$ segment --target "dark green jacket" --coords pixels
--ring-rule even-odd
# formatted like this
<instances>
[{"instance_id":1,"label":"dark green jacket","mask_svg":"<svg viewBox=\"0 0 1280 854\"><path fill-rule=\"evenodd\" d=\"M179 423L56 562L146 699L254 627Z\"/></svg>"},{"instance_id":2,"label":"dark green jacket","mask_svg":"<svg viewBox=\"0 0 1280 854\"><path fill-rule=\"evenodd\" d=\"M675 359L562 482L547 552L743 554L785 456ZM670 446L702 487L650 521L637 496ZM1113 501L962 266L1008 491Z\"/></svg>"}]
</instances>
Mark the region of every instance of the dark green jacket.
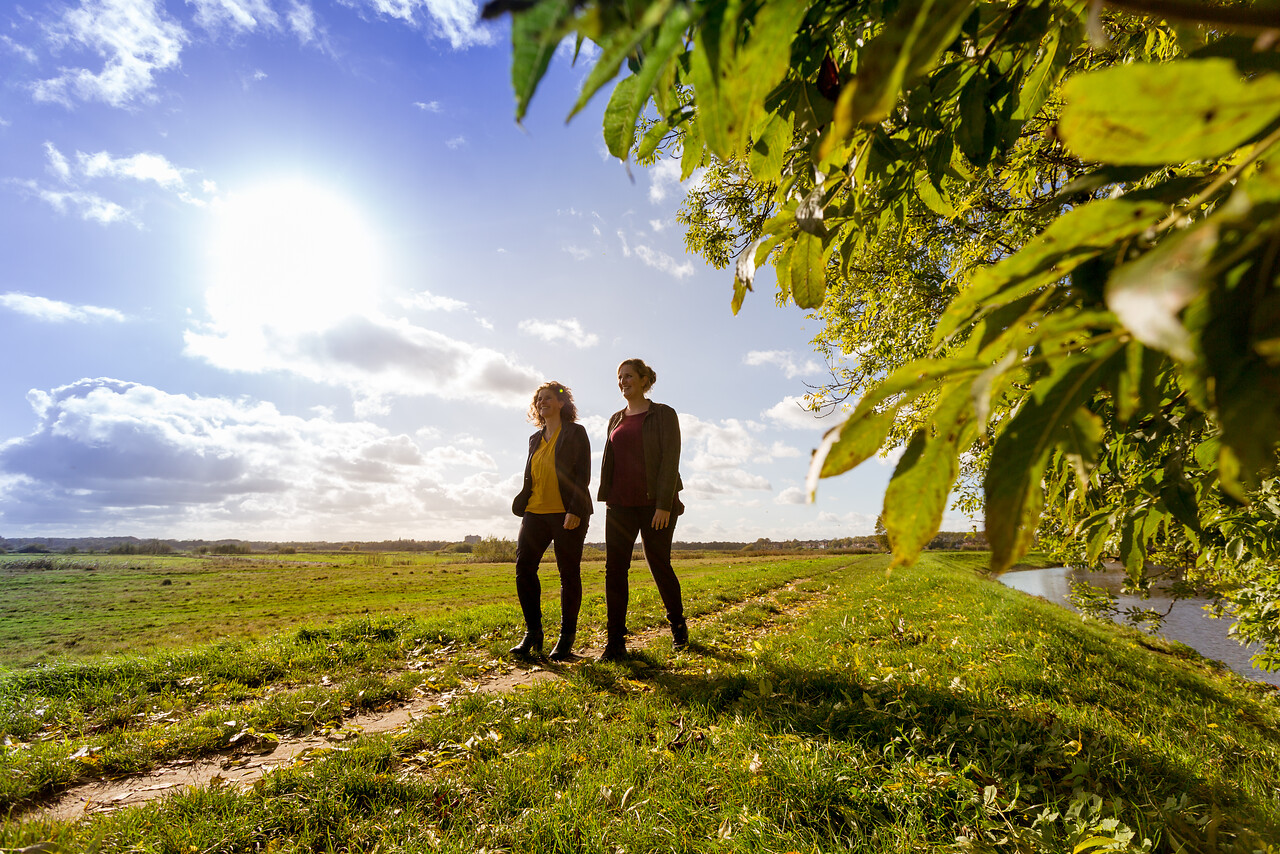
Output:
<instances>
[{"instance_id":1,"label":"dark green jacket","mask_svg":"<svg viewBox=\"0 0 1280 854\"><path fill-rule=\"evenodd\" d=\"M560 496L566 512L587 520L593 511L589 490L590 468L590 444L585 428L576 422L563 422L555 446L555 467ZM531 467L532 456L542 441L542 431L540 430L530 437L522 489L513 502L512 510L515 515L523 517L533 490Z\"/></svg>"},{"instance_id":2,"label":"dark green jacket","mask_svg":"<svg viewBox=\"0 0 1280 854\"><path fill-rule=\"evenodd\" d=\"M685 509L678 495L683 486L678 470L681 444L679 423L676 411L665 404L650 402L648 413L642 425L642 440L645 458L646 494L657 508L678 515ZM597 500L606 501L612 484L614 461L613 445L609 437L625 415L625 408L610 416L603 455L600 485Z\"/></svg>"}]
</instances>

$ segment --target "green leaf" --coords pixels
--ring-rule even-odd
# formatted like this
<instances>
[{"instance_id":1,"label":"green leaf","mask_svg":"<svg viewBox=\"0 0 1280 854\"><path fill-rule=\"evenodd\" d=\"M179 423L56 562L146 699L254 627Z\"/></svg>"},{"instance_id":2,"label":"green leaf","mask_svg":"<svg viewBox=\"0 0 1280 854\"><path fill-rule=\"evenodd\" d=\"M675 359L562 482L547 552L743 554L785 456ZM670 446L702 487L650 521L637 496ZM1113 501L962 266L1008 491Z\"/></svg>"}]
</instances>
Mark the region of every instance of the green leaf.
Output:
<instances>
[{"instance_id":1,"label":"green leaf","mask_svg":"<svg viewBox=\"0 0 1280 854\"><path fill-rule=\"evenodd\" d=\"M1113 529L1113 525L1110 510L1102 510L1085 520L1081 527L1086 533L1086 561L1089 566L1095 566L1098 562L1108 539Z\"/></svg>"},{"instance_id":2,"label":"green leaf","mask_svg":"<svg viewBox=\"0 0 1280 854\"><path fill-rule=\"evenodd\" d=\"M533 7L513 16L511 27L513 48L512 81L517 103L516 114L517 123L524 118L530 101L557 48L557 40L548 37L554 30L556 24L571 13L572 0L543 0Z\"/></svg>"},{"instance_id":3,"label":"green leaf","mask_svg":"<svg viewBox=\"0 0 1280 854\"><path fill-rule=\"evenodd\" d=\"M1136 514L1128 515L1121 527L1121 537L1119 547L1119 556L1130 578L1140 578L1144 567L1146 555L1144 545L1139 528L1139 520Z\"/></svg>"},{"instance_id":4,"label":"green leaf","mask_svg":"<svg viewBox=\"0 0 1280 854\"><path fill-rule=\"evenodd\" d=\"M1011 117L1015 121L1027 121L1034 117L1047 100L1066 67L1066 57L1059 59L1060 36L1058 30L1052 28L1048 33L1042 46L1039 59L1033 68L1025 77L1018 91L1017 106Z\"/></svg>"},{"instance_id":5,"label":"green leaf","mask_svg":"<svg viewBox=\"0 0 1280 854\"><path fill-rule=\"evenodd\" d=\"M1106 303L1140 342L1151 348L1162 351L1184 362L1193 362L1192 337L1179 318L1179 313L1202 291L1204 271L1218 243L1218 228L1210 221L1166 239L1137 260L1122 266L1111 275L1106 288Z\"/></svg>"},{"instance_id":6,"label":"green leaf","mask_svg":"<svg viewBox=\"0 0 1280 854\"><path fill-rule=\"evenodd\" d=\"M744 302L746 293L750 289L748 284L737 278L735 278L733 285L733 295L731 301L731 308L732 314L736 316Z\"/></svg>"},{"instance_id":7,"label":"green leaf","mask_svg":"<svg viewBox=\"0 0 1280 854\"><path fill-rule=\"evenodd\" d=\"M1257 136L1280 117L1280 75L1266 72L1246 81L1232 61L1222 58L1163 63L1134 63L1074 77L1065 84L1063 91L1066 102L1059 123L1059 134L1068 148L1081 159L1118 164L1171 164L1222 157Z\"/></svg>"},{"instance_id":8,"label":"green leaf","mask_svg":"<svg viewBox=\"0 0 1280 854\"><path fill-rule=\"evenodd\" d=\"M791 116L782 116L775 112L766 115L753 132L753 141L749 158L749 166L754 179L763 183L778 183L781 179L786 155L791 145L793 129Z\"/></svg>"},{"instance_id":9,"label":"green leaf","mask_svg":"<svg viewBox=\"0 0 1280 854\"><path fill-rule=\"evenodd\" d=\"M1167 206L1159 202L1134 202L1117 199L1094 202L1078 207L1059 217L1043 232L1024 246L1021 251L991 267L980 270L973 275L970 285L948 307L935 332L935 345L945 340L962 327L997 306L1015 301L1036 290L1061 280L1077 267L1100 254L1111 252L1119 241L1143 233L1166 212Z\"/></svg>"},{"instance_id":10,"label":"green leaf","mask_svg":"<svg viewBox=\"0 0 1280 854\"><path fill-rule=\"evenodd\" d=\"M957 144L969 161L978 165L986 164L987 141L985 137L989 81L983 73L975 73L964 87L958 100L959 117L956 133Z\"/></svg>"},{"instance_id":11,"label":"green leaf","mask_svg":"<svg viewBox=\"0 0 1280 854\"><path fill-rule=\"evenodd\" d=\"M941 51L953 42L973 7L972 0L904 0L882 30L862 51L856 75L842 91L837 101L831 135L824 144L828 151L837 141L849 138L859 124L877 122L885 118L899 98L904 85L934 63Z\"/></svg>"},{"instance_id":12,"label":"green leaf","mask_svg":"<svg viewBox=\"0 0 1280 854\"><path fill-rule=\"evenodd\" d=\"M697 35L697 46L690 56L689 78L694 88L700 122L706 123L703 130L707 145L717 156L726 159L740 155L745 149L749 131L765 113L765 98L785 78L790 66L791 44L807 8L803 3L785 2L761 4L750 21L738 20L739 2L731 0L723 8L723 16L708 19ZM743 43L738 45L739 33L745 36Z\"/></svg>"},{"instance_id":13,"label":"green leaf","mask_svg":"<svg viewBox=\"0 0 1280 854\"><path fill-rule=\"evenodd\" d=\"M632 75L619 82L613 92L603 117L603 134L609 153L620 159L626 159L632 142L635 122L632 108L638 86L637 76Z\"/></svg>"},{"instance_id":14,"label":"green leaf","mask_svg":"<svg viewBox=\"0 0 1280 854\"><path fill-rule=\"evenodd\" d=\"M916 174L915 183L916 194L924 204L932 211L940 216L949 218L955 216L955 209L942 195L931 179L927 172L922 171Z\"/></svg>"},{"instance_id":15,"label":"green leaf","mask_svg":"<svg viewBox=\"0 0 1280 854\"><path fill-rule=\"evenodd\" d=\"M579 96L568 117L572 119L601 87L618 75L622 62L636 53L646 35L655 27L662 25L662 34L667 34L671 27L680 26L676 34L677 46L690 16L684 3L677 9L671 9L675 0L658 0L646 8L643 16L635 27L622 27L611 32L605 44L600 45L601 51L580 91ZM652 74L656 75L662 65L669 57L672 47L660 37L652 52L645 52L644 65L651 65Z\"/></svg>"},{"instance_id":16,"label":"green leaf","mask_svg":"<svg viewBox=\"0 0 1280 854\"><path fill-rule=\"evenodd\" d=\"M1041 483L1050 452L1066 438L1075 414L1118 365L1113 356L1121 351L1118 343L1110 341L1098 345L1088 353L1075 355L1064 360L1050 375L1033 386L1029 395L996 440L984 484L986 503L986 530L992 549L992 570L998 572L1008 568L1030 545L1043 500Z\"/></svg>"},{"instance_id":17,"label":"green leaf","mask_svg":"<svg viewBox=\"0 0 1280 854\"><path fill-rule=\"evenodd\" d=\"M775 260L775 273L779 299L785 301L791 298L791 260L794 250L794 243L784 243L782 248Z\"/></svg>"},{"instance_id":18,"label":"green leaf","mask_svg":"<svg viewBox=\"0 0 1280 854\"><path fill-rule=\"evenodd\" d=\"M985 363L969 360L920 360L902 367L868 391L850 417L827 433L822 446L811 463L810 482L815 484L817 479L836 476L855 467L871 457L881 448L900 408L935 388L942 379L964 383L989 368Z\"/></svg>"},{"instance_id":19,"label":"green leaf","mask_svg":"<svg viewBox=\"0 0 1280 854\"><path fill-rule=\"evenodd\" d=\"M645 134L636 150L636 160L642 162L651 157L663 139L670 133L672 128L670 123L665 120L652 126Z\"/></svg>"},{"instance_id":20,"label":"green leaf","mask_svg":"<svg viewBox=\"0 0 1280 854\"><path fill-rule=\"evenodd\" d=\"M1173 518L1190 530L1199 532L1201 528L1195 491L1186 480L1176 457L1172 457L1166 469L1166 477L1161 485L1159 495L1165 507Z\"/></svg>"},{"instance_id":21,"label":"green leaf","mask_svg":"<svg viewBox=\"0 0 1280 854\"><path fill-rule=\"evenodd\" d=\"M821 238L804 231L798 231L791 251L790 262L790 285L792 298L798 307L804 309L817 308L822 305L825 295L825 257Z\"/></svg>"},{"instance_id":22,"label":"green leaf","mask_svg":"<svg viewBox=\"0 0 1280 854\"><path fill-rule=\"evenodd\" d=\"M918 429L912 436L886 489L883 516L893 552L893 565L908 565L915 562L924 546L937 534L949 495L959 470L959 454L971 442L974 432L970 392L965 383L958 383L949 388L932 414L929 427Z\"/></svg>"},{"instance_id":23,"label":"green leaf","mask_svg":"<svg viewBox=\"0 0 1280 854\"><path fill-rule=\"evenodd\" d=\"M1060 443L1066 456L1076 473L1078 481L1082 488L1087 485L1089 475L1097 463L1099 453L1104 437L1104 427L1102 421L1096 414L1083 407L1076 411L1064 428Z\"/></svg>"},{"instance_id":24,"label":"green leaf","mask_svg":"<svg viewBox=\"0 0 1280 854\"><path fill-rule=\"evenodd\" d=\"M701 122L696 120L686 123L685 130L681 143L681 182L686 181L702 163L704 151L704 145Z\"/></svg>"}]
</instances>

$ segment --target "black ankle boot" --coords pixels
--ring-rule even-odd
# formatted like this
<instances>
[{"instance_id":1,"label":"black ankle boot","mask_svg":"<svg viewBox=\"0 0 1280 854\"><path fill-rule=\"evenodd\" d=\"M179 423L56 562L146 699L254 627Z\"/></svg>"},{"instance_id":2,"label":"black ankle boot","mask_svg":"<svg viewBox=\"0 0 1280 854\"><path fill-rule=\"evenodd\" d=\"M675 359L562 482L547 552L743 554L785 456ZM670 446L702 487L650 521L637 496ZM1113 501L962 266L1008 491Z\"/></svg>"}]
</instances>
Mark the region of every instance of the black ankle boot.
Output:
<instances>
[{"instance_id":1,"label":"black ankle boot","mask_svg":"<svg viewBox=\"0 0 1280 854\"><path fill-rule=\"evenodd\" d=\"M514 656L527 657L541 655L544 637L541 629L528 629L521 642L509 650L510 654Z\"/></svg>"},{"instance_id":2,"label":"black ankle boot","mask_svg":"<svg viewBox=\"0 0 1280 854\"><path fill-rule=\"evenodd\" d=\"M607 643L598 660L604 662L617 662L625 660L627 656L625 641L621 639L611 639Z\"/></svg>"},{"instance_id":3,"label":"black ankle boot","mask_svg":"<svg viewBox=\"0 0 1280 854\"><path fill-rule=\"evenodd\" d=\"M688 645L689 639L686 619L682 619L671 623L671 627L673 642L673 647L676 651L685 649Z\"/></svg>"},{"instance_id":4,"label":"black ankle boot","mask_svg":"<svg viewBox=\"0 0 1280 854\"><path fill-rule=\"evenodd\" d=\"M567 635L562 633L550 653L549 658L554 661L565 661L573 659L575 657L572 651L572 647L574 642L574 634Z\"/></svg>"}]
</instances>

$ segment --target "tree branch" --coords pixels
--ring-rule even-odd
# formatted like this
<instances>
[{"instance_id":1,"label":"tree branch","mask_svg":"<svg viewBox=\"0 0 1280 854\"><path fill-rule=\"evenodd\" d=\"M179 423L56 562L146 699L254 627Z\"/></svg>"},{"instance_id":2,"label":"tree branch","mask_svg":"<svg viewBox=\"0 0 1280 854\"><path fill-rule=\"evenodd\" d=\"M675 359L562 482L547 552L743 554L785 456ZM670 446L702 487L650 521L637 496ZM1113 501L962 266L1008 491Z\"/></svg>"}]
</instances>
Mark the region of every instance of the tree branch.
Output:
<instances>
[{"instance_id":1,"label":"tree branch","mask_svg":"<svg viewBox=\"0 0 1280 854\"><path fill-rule=\"evenodd\" d=\"M1103 4L1110 7L1136 13L1193 23L1201 23L1224 27L1235 30L1257 33L1269 31L1280 31L1280 25L1275 8L1251 8L1239 6L1208 6L1193 0L1102 0Z\"/></svg>"}]
</instances>

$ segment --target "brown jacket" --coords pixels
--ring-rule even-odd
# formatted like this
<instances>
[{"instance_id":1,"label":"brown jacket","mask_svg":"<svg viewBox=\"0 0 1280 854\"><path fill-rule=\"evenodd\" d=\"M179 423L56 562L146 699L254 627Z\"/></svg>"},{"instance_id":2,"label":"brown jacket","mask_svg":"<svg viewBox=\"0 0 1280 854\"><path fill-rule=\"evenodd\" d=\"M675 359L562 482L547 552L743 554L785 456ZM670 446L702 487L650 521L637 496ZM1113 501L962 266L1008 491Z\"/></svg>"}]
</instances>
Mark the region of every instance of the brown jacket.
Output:
<instances>
[{"instance_id":1,"label":"brown jacket","mask_svg":"<svg viewBox=\"0 0 1280 854\"><path fill-rule=\"evenodd\" d=\"M672 407L652 401L642 427L642 440L645 458L646 490L647 496L657 508L678 515L683 512L684 506L677 495L683 486L678 469L681 444L680 430L677 413ZM612 483L614 460L613 446L610 436L625 415L625 408L610 416L602 462L601 478L597 499L606 502Z\"/></svg>"},{"instance_id":2,"label":"brown jacket","mask_svg":"<svg viewBox=\"0 0 1280 854\"><path fill-rule=\"evenodd\" d=\"M560 496L566 512L585 519L591 515L593 508L589 492L590 466L590 444L585 428L577 422L563 422L555 446L555 467ZM531 472L532 457L542 441L542 431L540 430L530 437L522 489L513 502L512 510L514 515L523 517L533 490L533 480Z\"/></svg>"}]
</instances>

